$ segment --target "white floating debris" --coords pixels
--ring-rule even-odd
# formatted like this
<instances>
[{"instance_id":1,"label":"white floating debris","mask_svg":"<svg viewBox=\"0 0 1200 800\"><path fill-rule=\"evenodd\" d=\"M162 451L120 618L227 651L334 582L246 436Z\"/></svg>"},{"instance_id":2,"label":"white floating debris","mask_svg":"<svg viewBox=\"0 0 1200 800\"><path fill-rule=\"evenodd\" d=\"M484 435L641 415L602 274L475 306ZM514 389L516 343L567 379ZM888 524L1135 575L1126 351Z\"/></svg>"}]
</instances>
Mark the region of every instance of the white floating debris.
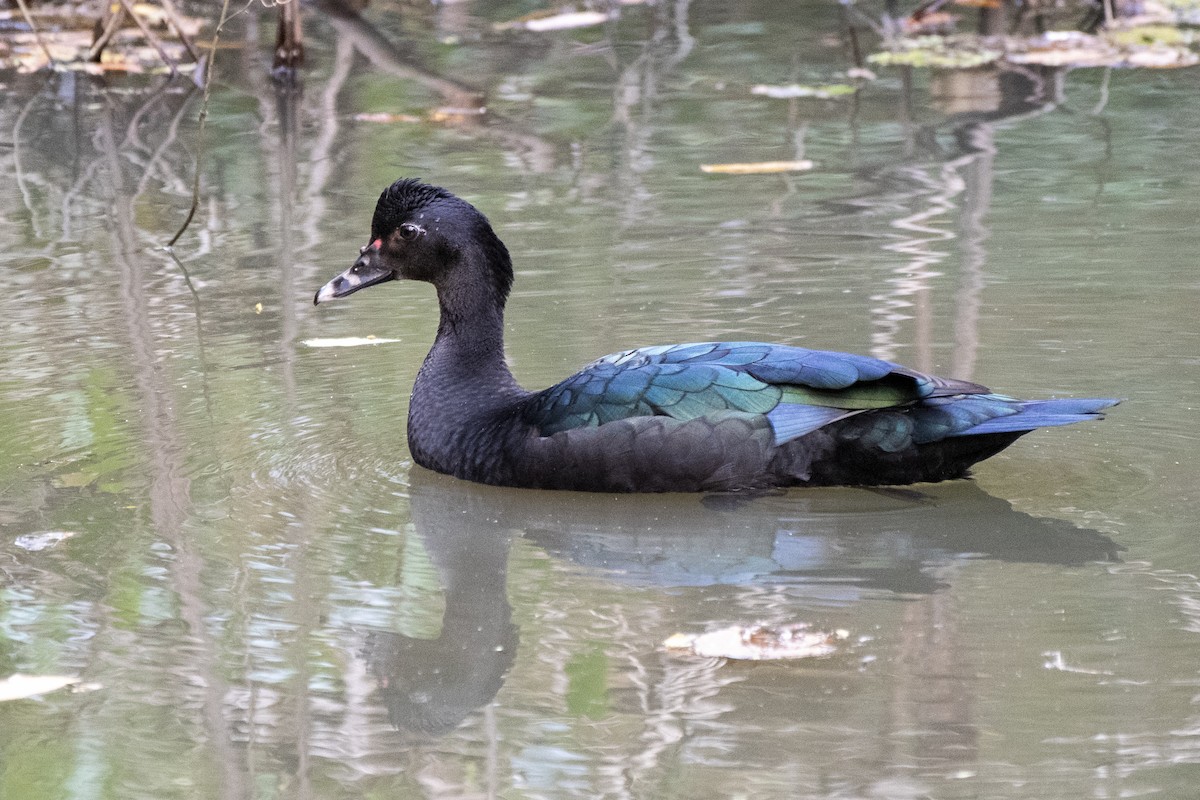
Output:
<instances>
[{"instance_id":1,"label":"white floating debris","mask_svg":"<svg viewBox=\"0 0 1200 800\"><path fill-rule=\"evenodd\" d=\"M1113 675L1112 671L1090 669L1072 666L1067 664L1061 651L1050 651L1042 654L1047 660L1044 664L1044 668L1052 670L1082 674L1093 675Z\"/></svg>"},{"instance_id":2,"label":"white floating debris","mask_svg":"<svg viewBox=\"0 0 1200 800\"><path fill-rule=\"evenodd\" d=\"M84 684L78 676L44 675L28 675L17 673L0 680L0 702L29 698L59 690L66 687L74 687L76 691L89 691L101 688L99 684L92 683Z\"/></svg>"},{"instance_id":3,"label":"white floating debris","mask_svg":"<svg viewBox=\"0 0 1200 800\"><path fill-rule=\"evenodd\" d=\"M17 536L14 542L16 546L27 551L35 552L51 548L63 541L75 536L77 532L67 531L44 531Z\"/></svg>"},{"instance_id":4,"label":"white floating debris","mask_svg":"<svg viewBox=\"0 0 1200 800\"><path fill-rule=\"evenodd\" d=\"M844 84L838 84L818 86L809 86L796 84L784 85L765 85L761 84L751 87L751 93L777 99L811 98L820 99L831 99L844 96L852 95L857 91L856 87Z\"/></svg>"},{"instance_id":5,"label":"white floating debris","mask_svg":"<svg viewBox=\"0 0 1200 800\"><path fill-rule=\"evenodd\" d=\"M777 161L707 164L700 164L700 170L705 173L716 174L745 175L750 174L766 174L812 170L814 163L810 160L794 160L792 161Z\"/></svg>"},{"instance_id":6,"label":"white floating debris","mask_svg":"<svg viewBox=\"0 0 1200 800\"><path fill-rule=\"evenodd\" d=\"M848 639L848 631L840 629L832 632L812 630L807 623L799 623L776 625L764 623L755 623L745 626L737 625L700 634L675 634L664 641L664 647L671 650L684 650L703 657L719 657L741 660L771 660L794 659L827 656L836 651L836 643Z\"/></svg>"},{"instance_id":7,"label":"white floating debris","mask_svg":"<svg viewBox=\"0 0 1200 800\"><path fill-rule=\"evenodd\" d=\"M523 27L528 30L535 32L542 32L564 30L595 26L604 23L609 19L609 15L601 12L593 11L581 11L557 14L552 16L524 20Z\"/></svg>"},{"instance_id":8,"label":"white floating debris","mask_svg":"<svg viewBox=\"0 0 1200 800\"><path fill-rule=\"evenodd\" d=\"M386 343L394 343L402 341L398 339L368 336L366 337L350 337L316 338L303 340L302 344L309 347L316 348L349 347L353 347Z\"/></svg>"}]
</instances>

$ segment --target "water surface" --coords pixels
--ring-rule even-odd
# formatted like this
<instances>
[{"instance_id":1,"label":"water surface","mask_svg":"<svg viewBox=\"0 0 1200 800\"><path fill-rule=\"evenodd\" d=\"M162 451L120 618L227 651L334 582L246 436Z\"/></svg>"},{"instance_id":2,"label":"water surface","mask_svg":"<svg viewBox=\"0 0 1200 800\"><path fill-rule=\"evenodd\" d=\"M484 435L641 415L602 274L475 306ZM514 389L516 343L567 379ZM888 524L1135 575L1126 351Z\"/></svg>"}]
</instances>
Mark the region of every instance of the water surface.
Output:
<instances>
[{"instance_id":1,"label":"water surface","mask_svg":"<svg viewBox=\"0 0 1200 800\"><path fill-rule=\"evenodd\" d=\"M102 688L0 704L0 798L714 797L1190 797L1200 761L1197 435L1200 176L1192 169L1200 103L1194 72L883 73L851 99L782 101L749 94L753 83L840 82L848 63L834 10L806 5L803 30L782 7L677 3L629 10L607 28L526 38L490 29L518 10L470 4L371 10L364 24L315 17L303 90L277 91L264 76L268 20L243 19L218 67L197 218L172 257L159 249L180 224L190 198L199 96L181 82L119 81L109 88L72 75L5 77L0 228L6 286L0 310L0 673L73 674ZM429 287L393 284L314 310L311 293L358 254L378 191L403 174L441 183L484 209L514 254L518 278L508 315L510 361L526 386L547 386L598 355L636 345L722 338L761 339L869 353L1025 395L1126 397L1104 423L1034 434L978 468L974 480L893 493L833 488L747 500L559 494L475 487L413 467L403 432L408 390L437 324ZM752 621L803 622L850 631L849 645L828 660L751 665L681 657L660 647L669 635ZM810 174L711 177L700 163L800 158L817 162ZM355 117L369 111L418 116L465 102L474 88L485 92L488 118L379 124ZM399 340L354 348L310 347L310 340L354 336Z\"/></svg>"}]
</instances>

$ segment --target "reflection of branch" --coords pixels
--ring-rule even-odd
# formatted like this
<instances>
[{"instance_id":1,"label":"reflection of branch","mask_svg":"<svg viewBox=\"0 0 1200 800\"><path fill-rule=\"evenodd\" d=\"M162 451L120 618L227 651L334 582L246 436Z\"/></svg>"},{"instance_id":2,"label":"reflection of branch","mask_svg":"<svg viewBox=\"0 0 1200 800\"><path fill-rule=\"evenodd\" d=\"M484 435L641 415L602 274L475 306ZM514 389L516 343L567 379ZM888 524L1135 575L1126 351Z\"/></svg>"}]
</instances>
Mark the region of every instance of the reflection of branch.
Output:
<instances>
[{"instance_id":1,"label":"reflection of branch","mask_svg":"<svg viewBox=\"0 0 1200 800\"><path fill-rule=\"evenodd\" d=\"M208 379L210 372L206 356L203 331L201 299L186 267L173 251L168 251L167 255L180 271L193 301L196 330L197 356L202 377L201 384L201 389L210 423L214 423L209 381Z\"/></svg>"},{"instance_id":2,"label":"reflection of branch","mask_svg":"<svg viewBox=\"0 0 1200 800\"><path fill-rule=\"evenodd\" d=\"M100 55L119 27L125 12L123 6L118 6L114 12L110 5L106 3L104 5L106 22L102 30L96 38L83 60L91 62L99 61Z\"/></svg>"},{"instance_id":3,"label":"reflection of branch","mask_svg":"<svg viewBox=\"0 0 1200 800\"><path fill-rule=\"evenodd\" d=\"M40 98L41 90L33 94L24 106L14 122L12 135L13 141L13 153L14 175L25 206L30 213L30 219L34 227L34 233L37 238L44 238L42 232L37 224L37 215L34 210L32 198L25 183L21 161L21 149L20 132L24 122L35 102Z\"/></svg>"},{"instance_id":4,"label":"reflection of branch","mask_svg":"<svg viewBox=\"0 0 1200 800\"><path fill-rule=\"evenodd\" d=\"M643 185L642 177L652 166L649 144L654 129L650 124L655 113L660 81L690 53L696 41L688 32L687 22L690 0L677 0L674 4L655 16L655 27L636 58L620 71L614 89L612 122L622 128L625 134L618 179L624 199L622 215L626 226L646 217L645 204L653 194ZM676 40L674 49L668 50L665 45L673 36Z\"/></svg>"},{"instance_id":5,"label":"reflection of branch","mask_svg":"<svg viewBox=\"0 0 1200 800\"><path fill-rule=\"evenodd\" d=\"M35 24L24 0L16 0L17 4L24 19L33 34L36 41L43 51L51 67L56 66L56 61L44 40L43 39L39 30Z\"/></svg>"},{"instance_id":6,"label":"reflection of branch","mask_svg":"<svg viewBox=\"0 0 1200 800\"><path fill-rule=\"evenodd\" d=\"M162 141L152 154L144 167L144 172L137 185L134 195L138 196L143 192L157 164L167 149L176 142L178 135L178 127L183 116L188 107L188 100L195 89L194 85L189 85L188 91L168 126L166 133ZM173 179L181 176L172 175Z\"/></svg>"},{"instance_id":7,"label":"reflection of branch","mask_svg":"<svg viewBox=\"0 0 1200 800\"><path fill-rule=\"evenodd\" d=\"M168 66L171 76L176 75L178 71L176 65L166 52L159 40L140 17L135 13L128 0L118 0L125 12L131 17L142 34L156 51L164 63Z\"/></svg>"},{"instance_id":8,"label":"reflection of branch","mask_svg":"<svg viewBox=\"0 0 1200 800\"><path fill-rule=\"evenodd\" d=\"M182 44L187 51L195 65L201 64L201 56L195 48L184 28L181 17L174 4L173 0L158 0L158 4L164 11L168 21Z\"/></svg>"},{"instance_id":9,"label":"reflection of branch","mask_svg":"<svg viewBox=\"0 0 1200 800\"><path fill-rule=\"evenodd\" d=\"M397 55L397 45L382 34L341 0L319 0L318 7L325 15L325 20L339 35L351 41L356 49L378 69L417 83L439 94L447 105L460 108L476 108L483 105L483 91L444 77ZM475 129L505 146L525 150L526 162L533 172L546 172L554 166L553 147L541 137L523 130L515 123L495 113L489 113L481 126ZM457 115L457 124L464 126L477 124L483 117L477 115Z\"/></svg>"},{"instance_id":10,"label":"reflection of branch","mask_svg":"<svg viewBox=\"0 0 1200 800\"><path fill-rule=\"evenodd\" d=\"M339 35L349 38L357 50L377 67L398 76L417 82L445 97L451 105L466 107L479 104L482 93L478 90L448 79L407 61L398 55L396 45L380 33L374 26L338 0L319 0L318 8L326 14L326 20Z\"/></svg>"},{"instance_id":11,"label":"reflection of branch","mask_svg":"<svg viewBox=\"0 0 1200 800\"><path fill-rule=\"evenodd\" d=\"M307 240L302 249L307 251L322 240L318 227L325 217L326 199L325 189L334 167L335 161L332 155L340 129L337 111L339 96L349 77L354 63L354 47L348 40L339 37L336 42L332 69L321 95L319 119L320 128L307 160L312 164L305 193L308 203L305 218L297 225L306 235Z\"/></svg>"},{"instance_id":12,"label":"reflection of branch","mask_svg":"<svg viewBox=\"0 0 1200 800\"><path fill-rule=\"evenodd\" d=\"M926 224L932 219L944 215L954 208L953 198L962 191L962 182L958 174L958 162L952 161L944 165L939 175L933 177L917 167L907 170L909 177L914 178L935 191L925 198L926 205L924 209L892 221L891 226L914 235L885 246L884 249L909 256L909 261L892 270L898 276L887 281L888 291L871 296L871 301L877 304L871 311L878 316L876 324L880 329L872 336L873 344L872 353L881 358L894 359L895 337L901 321L914 317L918 322L916 368L932 369L931 338L931 310L928 304L930 281L942 274L931 268L945 259L946 254L933 248L933 243L955 239L954 234ZM900 309L915 309L911 315Z\"/></svg>"}]
</instances>

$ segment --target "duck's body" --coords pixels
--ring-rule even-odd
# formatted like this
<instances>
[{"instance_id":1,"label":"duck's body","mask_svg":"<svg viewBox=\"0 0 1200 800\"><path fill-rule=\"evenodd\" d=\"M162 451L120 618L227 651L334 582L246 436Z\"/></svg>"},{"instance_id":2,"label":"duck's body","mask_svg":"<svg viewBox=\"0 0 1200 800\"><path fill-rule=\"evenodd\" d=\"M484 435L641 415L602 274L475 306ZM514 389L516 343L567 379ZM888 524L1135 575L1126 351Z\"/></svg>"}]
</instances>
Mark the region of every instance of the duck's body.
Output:
<instances>
[{"instance_id":1,"label":"duck's body","mask_svg":"<svg viewBox=\"0 0 1200 800\"><path fill-rule=\"evenodd\" d=\"M1021 401L995 394L977 384L925 375L891 363L863 356L752 342L690 344L641 348L601 358L567 380L540 392L524 391L509 372L503 354L503 311L513 276L509 255L481 213L447 191L408 180L396 182L381 195L372 225L372 237L356 264L318 291L315 302L341 297L371 285L398 278L424 279L436 286L442 315L434 344L417 376L409 409L408 438L413 458L422 466L465 479L498 485L597 491L732 491L794 485L882 485L963 477L973 463L994 454L1031 429L1097 418L1115 399Z\"/></svg>"}]
</instances>

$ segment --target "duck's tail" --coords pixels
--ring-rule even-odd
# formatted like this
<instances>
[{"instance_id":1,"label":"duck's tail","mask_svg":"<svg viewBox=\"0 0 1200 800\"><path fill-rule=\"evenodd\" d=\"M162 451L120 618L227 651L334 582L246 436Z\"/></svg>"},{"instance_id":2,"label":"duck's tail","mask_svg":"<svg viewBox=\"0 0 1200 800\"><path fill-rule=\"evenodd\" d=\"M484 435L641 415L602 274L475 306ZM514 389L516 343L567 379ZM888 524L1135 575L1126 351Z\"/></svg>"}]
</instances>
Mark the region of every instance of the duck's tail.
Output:
<instances>
[{"instance_id":1,"label":"duck's tail","mask_svg":"<svg viewBox=\"0 0 1200 800\"><path fill-rule=\"evenodd\" d=\"M1121 399L1111 398L1068 398L1030 401L1022 401L1016 413L990 419L978 425L954 434L958 436L973 436L978 434L1027 432L1037 428L1059 426L1103 418L1103 410L1118 404Z\"/></svg>"}]
</instances>

